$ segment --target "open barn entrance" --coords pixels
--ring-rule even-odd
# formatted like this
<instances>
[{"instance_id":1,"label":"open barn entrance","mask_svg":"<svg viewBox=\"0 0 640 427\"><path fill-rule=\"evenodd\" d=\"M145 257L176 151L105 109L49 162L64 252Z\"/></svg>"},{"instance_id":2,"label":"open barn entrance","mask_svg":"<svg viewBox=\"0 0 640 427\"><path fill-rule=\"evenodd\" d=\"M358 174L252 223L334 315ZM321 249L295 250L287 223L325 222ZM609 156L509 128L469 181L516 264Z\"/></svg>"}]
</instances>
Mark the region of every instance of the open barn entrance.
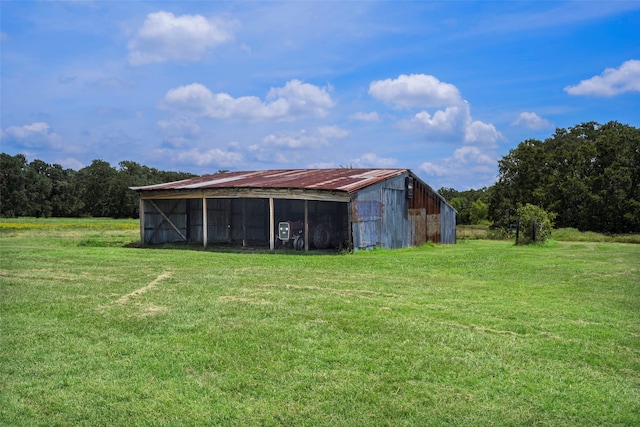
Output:
<instances>
[{"instance_id":1,"label":"open barn entrance","mask_svg":"<svg viewBox=\"0 0 640 427\"><path fill-rule=\"evenodd\" d=\"M321 249L339 249L350 245L348 203L344 202L271 198L194 198L192 199L145 199L141 201L142 218L141 225L144 243L176 243L201 244L205 246L226 244L247 247L289 248L298 250Z\"/></svg>"}]
</instances>

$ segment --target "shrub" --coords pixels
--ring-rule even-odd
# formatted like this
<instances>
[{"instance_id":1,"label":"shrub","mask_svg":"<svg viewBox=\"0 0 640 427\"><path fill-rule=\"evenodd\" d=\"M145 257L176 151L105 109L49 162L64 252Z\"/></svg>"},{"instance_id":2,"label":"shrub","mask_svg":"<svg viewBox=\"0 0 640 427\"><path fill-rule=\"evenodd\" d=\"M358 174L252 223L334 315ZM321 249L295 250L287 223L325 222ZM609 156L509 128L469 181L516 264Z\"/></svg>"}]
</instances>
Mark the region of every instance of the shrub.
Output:
<instances>
[{"instance_id":1,"label":"shrub","mask_svg":"<svg viewBox=\"0 0 640 427\"><path fill-rule=\"evenodd\" d=\"M517 244L526 244L537 243L542 244L551 237L551 233L554 225L556 214L551 212L546 211L540 207L531 204L527 204L517 209L517 213L520 220L520 230Z\"/></svg>"}]
</instances>

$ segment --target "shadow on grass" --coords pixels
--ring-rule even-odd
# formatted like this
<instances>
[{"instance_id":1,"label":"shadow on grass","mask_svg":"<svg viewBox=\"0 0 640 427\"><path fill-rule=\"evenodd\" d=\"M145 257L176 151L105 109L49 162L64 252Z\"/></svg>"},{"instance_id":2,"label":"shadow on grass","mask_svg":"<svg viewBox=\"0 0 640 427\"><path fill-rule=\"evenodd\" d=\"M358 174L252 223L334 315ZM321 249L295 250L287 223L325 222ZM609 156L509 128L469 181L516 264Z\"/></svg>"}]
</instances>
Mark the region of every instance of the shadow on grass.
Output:
<instances>
[{"instance_id":1,"label":"shadow on grass","mask_svg":"<svg viewBox=\"0 0 640 427\"><path fill-rule=\"evenodd\" d=\"M303 256L332 255L339 255L349 253L349 251L342 249L311 249L307 252L286 248L277 248L273 251L264 246L252 245L245 246L230 244L208 244L206 249L200 244L178 243L150 244L135 241L124 245L124 247L129 248L152 250L177 250L218 253L251 254L266 254L289 255Z\"/></svg>"}]
</instances>

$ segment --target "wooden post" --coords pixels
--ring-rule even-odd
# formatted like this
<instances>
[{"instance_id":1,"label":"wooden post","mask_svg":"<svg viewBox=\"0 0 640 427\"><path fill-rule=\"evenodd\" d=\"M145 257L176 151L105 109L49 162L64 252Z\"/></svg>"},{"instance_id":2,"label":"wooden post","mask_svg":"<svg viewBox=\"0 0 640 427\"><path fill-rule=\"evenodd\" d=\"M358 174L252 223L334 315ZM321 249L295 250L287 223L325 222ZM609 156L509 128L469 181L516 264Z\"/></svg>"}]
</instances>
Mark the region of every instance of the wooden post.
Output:
<instances>
[{"instance_id":1,"label":"wooden post","mask_svg":"<svg viewBox=\"0 0 640 427\"><path fill-rule=\"evenodd\" d=\"M242 202L242 218L243 238L243 247L247 247L247 229L246 218L247 212L246 208L247 204L247 199L243 197Z\"/></svg>"},{"instance_id":2,"label":"wooden post","mask_svg":"<svg viewBox=\"0 0 640 427\"><path fill-rule=\"evenodd\" d=\"M308 252L309 248L309 232L308 211L308 200L304 200L304 248L305 252Z\"/></svg>"},{"instance_id":3,"label":"wooden post","mask_svg":"<svg viewBox=\"0 0 640 427\"><path fill-rule=\"evenodd\" d=\"M532 240L535 244L536 240L536 222L535 218L533 219L532 220L531 230L532 234Z\"/></svg>"},{"instance_id":4,"label":"wooden post","mask_svg":"<svg viewBox=\"0 0 640 427\"><path fill-rule=\"evenodd\" d=\"M269 226L269 230L270 250L274 252L275 246L275 226L274 222L275 220L274 205L274 201L273 197L269 197L269 219L270 223Z\"/></svg>"},{"instance_id":5,"label":"wooden post","mask_svg":"<svg viewBox=\"0 0 640 427\"><path fill-rule=\"evenodd\" d=\"M203 215L202 219L203 233L203 246L205 250L207 248L208 234L208 224L207 205L207 201L206 197L203 197L202 202Z\"/></svg>"},{"instance_id":6,"label":"wooden post","mask_svg":"<svg viewBox=\"0 0 640 427\"><path fill-rule=\"evenodd\" d=\"M516 220L516 245L518 244L520 228L520 218L519 216Z\"/></svg>"},{"instance_id":7,"label":"wooden post","mask_svg":"<svg viewBox=\"0 0 640 427\"><path fill-rule=\"evenodd\" d=\"M139 215L140 219L140 241L143 245L145 242L145 201L141 196L140 201Z\"/></svg>"}]
</instances>

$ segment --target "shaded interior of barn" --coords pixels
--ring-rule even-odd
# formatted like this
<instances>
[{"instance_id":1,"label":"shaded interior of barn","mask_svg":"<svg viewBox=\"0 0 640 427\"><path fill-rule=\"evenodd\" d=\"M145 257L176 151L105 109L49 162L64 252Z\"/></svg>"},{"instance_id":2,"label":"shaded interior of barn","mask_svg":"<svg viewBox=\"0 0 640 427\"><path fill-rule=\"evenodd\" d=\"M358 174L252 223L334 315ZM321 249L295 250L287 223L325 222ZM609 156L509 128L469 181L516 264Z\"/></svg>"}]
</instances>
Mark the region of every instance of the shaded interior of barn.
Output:
<instances>
[{"instance_id":1,"label":"shaded interior of barn","mask_svg":"<svg viewBox=\"0 0 640 427\"><path fill-rule=\"evenodd\" d=\"M310 249L340 249L349 247L348 203L307 200L274 199L274 226L276 230L275 248ZM255 247L269 247L271 227L270 222L270 204L268 198L211 198L206 201L207 244L216 245L237 245ZM203 210L203 199L150 199L144 201L144 243L154 244L167 243L179 243L200 244L204 243ZM285 233L283 222L287 224Z\"/></svg>"}]
</instances>

